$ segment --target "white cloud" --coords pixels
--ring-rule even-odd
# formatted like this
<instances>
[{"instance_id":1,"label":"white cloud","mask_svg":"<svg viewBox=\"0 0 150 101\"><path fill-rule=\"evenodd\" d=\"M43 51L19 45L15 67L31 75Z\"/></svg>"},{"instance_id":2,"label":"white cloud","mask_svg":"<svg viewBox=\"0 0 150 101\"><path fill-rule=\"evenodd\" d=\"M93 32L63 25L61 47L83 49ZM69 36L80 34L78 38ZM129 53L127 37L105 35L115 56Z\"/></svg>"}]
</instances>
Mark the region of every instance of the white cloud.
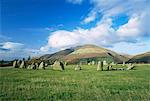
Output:
<instances>
[{"instance_id":1,"label":"white cloud","mask_svg":"<svg viewBox=\"0 0 150 101\"><path fill-rule=\"evenodd\" d=\"M13 50L17 50L22 48L23 46L23 44L19 43L10 42L6 42L2 44L4 45L1 47L1 48Z\"/></svg>"},{"instance_id":2,"label":"white cloud","mask_svg":"<svg viewBox=\"0 0 150 101\"><path fill-rule=\"evenodd\" d=\"M24 44L20 43L12 42L2 42L4 43L0 43L0 60L3 59L10 60L14 59L18 58L16 59L20 58L24 58L30 56L37 56L42 54L42 52L37 49L34 49L26 48Z\"/></svg>"},{"instance_id":3,"label":"white cloud","mask_svg":"<svg viewBox=\"0 0 150 101\"><path fill-rule=\"evenodd\" d=\"M137 16L131 18L130 19L127 24L122 25L124 26L119 27L119 29L117 31L118 35L124 37L133 37L137 36L141 33L142 33L141 29L140 28L140 18Z\"/></svg>"},{"instance_id":4,"label":"white cloud","mask_svg":"<svg viewBox=\"0 0 150 101\"><path fill-rule=\"evenodd\" d=\"M75 4L80 4L85 0L66 0L67 2Z\"/></svg>"},{"instance_id":5,"label":"white cloud","mask_svg":"<svg viewBox=\"0 0 150 101\"><path fill-rule=\"evenodd\" d=\"M148 13L150 11L145 9L149 9L150 1L148 0L130 0L126 1L116 0L89 0L92 5L94 6L93 8L85 18L83 21L91 16L91 19L93 15L91 13L94 11L98 17L99 16L101 15L103 16L102 19L107 18L114 16L116 16L123 13L126 14L131 17L134 14L140 14L144 12ZM96 20L93 17L92 21Z\"/></svg>"},{"instance_id":6,"label":"white cloud","mask_svg":"<svg viewBox=\"0 0 150 101\"><path fill-rule=\"evenodd\" d=\"M92 12L87 16L89 17L87 17L83 20L83 24L86 24L91 22L95 20L96 18L96 12L92 11L94 12Z\"/></svg>"},{"instance_id":7,"label":"white cloud","mask_svg":"<svg viewBox=\"0 0 150 101\"><path fill-rule=\"evenodd\" d=\"M131 43L139 42L140 41L144 38L147 37L147 33L143 33L147 28L142 27L145 26L145 23L143 23L143 18L148 17L142 14L140 15L136 15L136 14L132 16L129 19L128 23L125 24L121 26L116 30L117 29L112 28L112 18L106 18L102 19L99 23L97 23L96 27L91 28L89 29L85 29L79 28L72 31L63 30L59 30L52 33L50 35L48 39L48 44L45 46L44 47L48 48L57 48L59 49L68 47L76 45L87 44L93 44L102 46L106 47L110 46L114 46L114 44L122 42ZM44 48L42 50L44 51ZM45 50L49 50L47 49L45 49ZM149 33L148 35L150 35ZM141 26L142 25L144 26Z\"/></svg>"},{"instance_id":8,"label":"white cloud","mask_svg":"<svg viewBox=\"0 0 150 101\"><path fill-rule=\"evenodd\" d=\"M41 46L41 50L46 51L48 47L55 48L63 48L72 46L81 44L85 44L90 43L98 45L109 46L116 41L113 37L117 37L113 35L114 31L114 29L110 28L111 24L111 19L108 19L106 20L102 23L98 25L94 28L92 28L88 30L89 29L83 29L79 28L72 31L59 30L55 32L51 33L51 34L48 39L48 44L46 46L42 47Z\"/></svg>"},{"instance_id":9,"label":"white cloud","mask_svg":"<svg viewBox=\"0 0 150 101\"><path fill-rule=\"evenodd\" d=\"M148 41L135 43L121 42L115 44L113 45L115 46L108 49L113 50L119 53L125 53L133 55L140 54L141 53L150 51L150 44L149 46L150 40Z\"/></svg>"}]
</instances>

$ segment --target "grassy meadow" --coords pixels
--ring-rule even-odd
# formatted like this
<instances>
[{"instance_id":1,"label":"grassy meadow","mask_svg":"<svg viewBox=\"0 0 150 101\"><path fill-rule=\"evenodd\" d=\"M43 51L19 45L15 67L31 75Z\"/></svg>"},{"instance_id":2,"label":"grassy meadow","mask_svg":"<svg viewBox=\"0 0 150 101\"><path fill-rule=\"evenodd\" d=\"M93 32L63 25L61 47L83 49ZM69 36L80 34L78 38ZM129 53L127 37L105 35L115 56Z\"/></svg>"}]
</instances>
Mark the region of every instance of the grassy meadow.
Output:
<instances>
[{"instance_id":1,"label":"grassy meadow","mask_svg":"<svg viewBox=\"0 0 150 101\"><path fill-rule=\"evenodd\" d=\"M50 69L50 67L46 70L29 70L25 69L7 68L0 68L0 100L3 101L10 101L18 100L20 101L25 100L48 101L75 101L73 100L82 101L150 101L150 65L136 65L135 69L134 70L126 71L96 71L96 66L82 66L82 70L80 71L75 71L74 69L75 65L70 65L65 68L67 70L63 71L55 70ZM118 66L116 67L120 67L122 66Z\"/></svg>"}]
</instances>

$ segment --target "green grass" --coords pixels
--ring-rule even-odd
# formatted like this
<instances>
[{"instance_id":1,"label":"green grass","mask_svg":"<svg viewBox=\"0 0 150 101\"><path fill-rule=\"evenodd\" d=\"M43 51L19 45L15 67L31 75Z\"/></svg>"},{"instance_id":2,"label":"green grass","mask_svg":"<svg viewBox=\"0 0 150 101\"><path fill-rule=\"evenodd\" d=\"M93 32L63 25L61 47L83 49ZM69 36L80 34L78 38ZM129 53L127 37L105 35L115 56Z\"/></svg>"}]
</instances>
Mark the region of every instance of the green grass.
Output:
<instances>
[{"instance_id":1,"label":"green grass","mask_svg":"<svg viewBox=\"0 0 150 101\"><path fill-rule=\"evenodd\" d=\"M80 71L74 71L73 66L68 66L65 71L56 71L50 69L46 70L34 70L18 69L12 68L0 69L0 100L3 101L25 100L48 101L71 101L75 100L80 101L96 101L94 100L101 101L149 101L150 99L150 66L146 65L137 65L135 69L136 70L126 71L96 71L96 66L83 66L82 70Z\"/></svg>"}]
</instances>

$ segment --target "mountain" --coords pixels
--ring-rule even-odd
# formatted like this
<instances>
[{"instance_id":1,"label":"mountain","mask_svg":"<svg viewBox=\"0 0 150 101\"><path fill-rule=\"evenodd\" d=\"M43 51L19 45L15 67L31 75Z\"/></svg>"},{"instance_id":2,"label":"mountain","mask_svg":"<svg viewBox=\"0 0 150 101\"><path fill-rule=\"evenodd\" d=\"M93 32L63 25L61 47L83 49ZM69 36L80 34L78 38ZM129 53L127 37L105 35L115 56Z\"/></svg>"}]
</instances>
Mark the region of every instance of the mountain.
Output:
<instances>
[{"instance_id":1,"label":"mountain","mask_svg":"<svg viewBox=\"0 0 150 101\"><path fill-rule=\"evenodd\" d=\"M74 50L73 48L69 48L71 49L66 49L52 54L46 54L40 57L41 60L56 60L64 58L65 56L75 51Z\"/></svg>"},{"instance_id":2,"label":"mountain","mask_svg":"<svg viewBox=\"0 0 150 101\"><path fill-rule=\"evenodd\" d=\"M101 60L101 61L105 60L111 62L113 61L119 63L127 60L126 58L110 50L100 47L93 45L87 44L89 45L84 45L79 47L73 52L69 54L65 57L63 58L70 63L76 63L81 60L84 61L88 61L86 62L90 61L89 62L93 60L97 61Z\"/></svg>"},{"instance_id":3,"label":"mountain","mask_svg":"<svg viewBox=\"0 0 150 101\"><path fill-rule=\"evenodd\" d=\"M117 53L107 49L93 45L87 44L88 45L78 46L73 48L67 49L57 52L53 54L48 54L44 55L41 57L39 58L42 60L49 60L54 61L59 59L64 60L71 64L78 63L79 61L83 61L90 62L94 60L95 61L100 61L98 60L102 61L105 60L109 62L112 62L113 61L117 63L122 63L120 62L127 61L128 59L128 58L122 55L117 54Z\"/></svg>"},{"instance_id":4,"label":"mountain","mask_svg":"<svg viewBox=\"0 0 150 101\"><path fill-rule=\"evenodd\" d=\"M148 52L134 56L130 59L129 60L128 62L131 63L150 63L150 52Z\"/></svg>"}]
</instances>

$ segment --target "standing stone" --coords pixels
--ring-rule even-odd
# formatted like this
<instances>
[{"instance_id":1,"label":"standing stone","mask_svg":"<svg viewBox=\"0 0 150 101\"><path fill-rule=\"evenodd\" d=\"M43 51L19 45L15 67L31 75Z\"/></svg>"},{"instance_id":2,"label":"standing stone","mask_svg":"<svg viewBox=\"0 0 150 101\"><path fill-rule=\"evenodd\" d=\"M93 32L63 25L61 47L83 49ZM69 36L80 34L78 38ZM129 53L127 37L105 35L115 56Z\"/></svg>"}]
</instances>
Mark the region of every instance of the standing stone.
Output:
<instances>
[{"instance_id":1,"label":"standing stone","mask_svg":"<svg viewBox=\"0 0 150 101\"><path fill-rule=\"evenodd\" d=\"M115 65L114 61L113 63L112 61L111 65Z\"/></svg>"},{"instance_id":2,"label":"standing stone","mask_svg":"<svg viewBox=\"0 0 150 101\"><path fill-rule=\"evenodd\" d=\"M130 64L127 65L127 70L131 70L136 67L134 65L130 63Z\"/></svg>"},{"instance_id":3,"label":"standing stone","mask_svg":"<svg viewBox=\"0 0 150 101\"><path fill-rule=\"evenodd\" d=\"M67 62L65 60L64 65L65 66L67 66Z\"/></svg>"},{"instance_id":4,"label":"standing stone","mask_svg":"<svg viewBox=\"0 0 150 101\"><path fill-rule=\"evenodd\" d=\"M112 65L110 63L107 67L108 72L110 69L112 69Z\"/></svg>"},{"instance_id":5,"label":"standing stone","mask_svg":"<svg viewBox=\"0 0 150 101\"><path fill-rule=\"evenodd\" d=\"M64 66L62 62L56 61L55 61L52 67L53 67L54 70L64 70Z\"/></svg>"},{"instance_id":6,"label":"standing stone","mask_svg":"<svg viewBox=\"0 0 150 101\"><path fill-rule=\"evenodd\" d=\"M91 65L90 61L88 64L89 65Z\"/></svg>"},{"instance_id":7,"label":"standing stone","mask_svg":"<svg viewBox=\"0 0 150 101\"><path fill-rule=\"evenodd\" d=\"M95 61L92 61L92 65L95 65Z\"/></svg>"},{"instance_id":8,"label":"standing stone","mask_svg":"<svg viewBox=\"0 0 150 101\"><path fill-rule=\"evenodd\" d=\"M98 71L99 71L101 67L100 66L100 61L98 61L97 70Z\"/></svg>"},{"instance_id":9,"label":"standing stone","mask_svg":"<svg viewBox=\"0 0 150 101\"><path fill-rule=\"evenodd\" d=\"M27 69L31 69L31 65L29 65L28 64Z\"/></svg>"},{"instance_id":10,"label":"standing stone","mask_svg":"<svg viewBox=\"0 0 150 101\"><path fill-rule=\"evenodd\" d=\"M81 70L81 66L80 65L76 65L75 70L78 71L76 70Z\"/></svg>"},{"instance_id":11,"label":"standing stone","mask_svg":"<svg viewBox=\"0 0 150 101\"><path fill-rule=\"evenodd\" d=\"M13 63L13 67L15 68L19 67L17 65L17 61L14 61Z\"/></svg>"},{"instance_id":12,"label":"standing stone","mask_svg":"<svg viewBox=\"0 0 150 101\"><path fill-rule=\"evenodd\" d=\"M22 61L19 67L20 68L25 68L25 61Z\"/></svg>"},{"instance_id":13,"label":"standing stone","mask_svg":"<svg viewBox=\"0 0 150 101\"><path fill-rule=\"evenodd\" d=\"M21 63L21 61L19 59L17 62L18 67L20 67Z\"/></svg>"},{"instance_id":14,"label":"standing stone","mask_svg":"<svg viewBox=\"0 0 150 101\"><path fill-rule=\"evenodd\" d=\"M35 68L38 69L39 69L39 67L38 63L35 63Z\"/></svg>"},{"instance_id":15,"label":"standing stone","mask_svg":"<svg viewBox=\"0 0 150 101\"><path fill-rule=\"evenodd\" d=\"M35 63L32 63L30 67L32 69L36 69Z\"/></svg>"},{"instance_id":16,"label":"standing stone","mask_svg":"<svg viewBox=\"0 0 150 101\"><path fill-rule=\"evenodd\" d=\"M45 67L48 67L48 63L45 63Z\"/></svg>"},{"instance_id":17,"label":"standing stone","mask_svg":"<svg viewBox=\"0 0 150 101\"><path fill-rule=\"evenodd\" d=\"M41 62L39 66L39 69L45 69L44 64L44 62Z\"/></svg>"},{"instance_id":18,"label":"standing stone","mask_svg":"<svg viewBox=\"0 0 150 101\"><path fill-rule=\"evenodd\" d=\"M125 66L125 62L123 62L122 66Z\"/></svg>"},{"instance_id":19,"label":"standing stone","mask_svg":"<svg viewBox=\"0 0 150 101\"><path fill-rule=\"evenodd\" d=\"M103 62L99 61L98 60L97 71L101 70L102 72L103 70Z\"/></svg>"},{"instance_id":20,"label":"standing stone","mask_svg":"<svg viewBox=\"0 0 150 101\"><path fill-rule=\"evenodd\" d=\"M104 65L108 65L106 61L104 59L103 64Z\"/></svg>"}]
</instances>

